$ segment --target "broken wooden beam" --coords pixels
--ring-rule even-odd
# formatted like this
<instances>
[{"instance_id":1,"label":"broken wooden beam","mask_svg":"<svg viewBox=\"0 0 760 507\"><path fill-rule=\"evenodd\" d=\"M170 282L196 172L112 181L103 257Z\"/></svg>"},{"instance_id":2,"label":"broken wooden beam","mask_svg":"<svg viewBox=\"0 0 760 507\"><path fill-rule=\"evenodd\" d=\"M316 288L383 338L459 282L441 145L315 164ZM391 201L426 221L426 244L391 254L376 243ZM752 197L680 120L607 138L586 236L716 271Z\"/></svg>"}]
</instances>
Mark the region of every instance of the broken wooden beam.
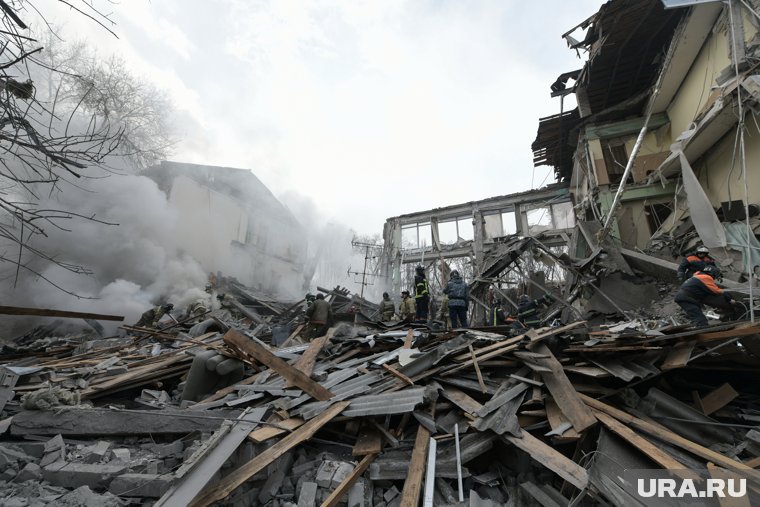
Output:
<instances>
[{"instance_id":1,"label":"broken wooden beam","mask_svg":"<svg viewBox=\"0 0 760 507\"><path fill-rule=\"evenodd\" d=\"M430 437L430 432L424 426L420 425L418 429L414 447L409 465L408 474L403 486L400 507L417 507L419 502L421 486L426 466L427 453Z\"/></svg>"},{"instance_id":2,"label":"broken wooden beam","mask_svg":"<svg viewBox=\"0 0 760 507\"><path fill-rule=\"evenodd\" d=\"M589 479L586 469L576 463L542 441L538 439L525 430L520 438L506 434L501 437L506 441L514 445L525 452L533 459L546 467L580 490L584 489L588 485Z\"/></svg>"},{"instance_id":3,"label":"broken wooden beam","mask_svg":"<svg viewBox=\"0 0 760 507\"><path fill-rule=\"evenodd\" d=\"M67 318L75 318L112 321L124 321L125 317L121 316L81 312L65 311L61 310L29 308L23 307L0 306L0 314L9 315L18 315Z\"/></svg>"},{"instance_id":4,"label":"broken wooden beam","mask_svg":"<svg viewBox=\"0 0 760 507\"><path fill-rule=\"evenodd\" d=\"M194 499L190 506L195 507L204 507L228 497L232 492L258 472L262 470L282 455L302 442L308 440L321 428L337 416L351 403L343 400L334 404L323 412L246 463L225 477L215 485Z\"/></svg>"},{"instance_id":5,"label":"broken wooden beam","mask_svg":"<svg viewBox=\"0 0 760 507\"><path fill-rule=\"evenodd\" d=\"M228 344L233 346L275 371L288 381L321 402L328 400L334 396L334 394L297 369L276 356L259 343L234 330L230 330L223 336L223 340Z\"/></svg>"}]
</instances>

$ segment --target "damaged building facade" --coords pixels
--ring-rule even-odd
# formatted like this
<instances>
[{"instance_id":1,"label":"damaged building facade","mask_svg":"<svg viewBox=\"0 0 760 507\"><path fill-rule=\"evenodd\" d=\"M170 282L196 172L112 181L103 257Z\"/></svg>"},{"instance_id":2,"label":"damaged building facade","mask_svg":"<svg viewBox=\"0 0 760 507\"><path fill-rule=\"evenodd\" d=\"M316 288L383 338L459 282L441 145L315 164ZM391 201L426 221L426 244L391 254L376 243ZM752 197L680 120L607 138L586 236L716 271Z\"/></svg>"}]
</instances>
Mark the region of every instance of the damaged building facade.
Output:
<instances>
[{"instance_id":1,"label":"damaged building facade","mask_svg":"<svg viewBox=\"0 0 760 507\"><path fill-rule=\"evenodd\" d=\"M564 35L571 50L588 52L588 59L582 69L561 74L552 87L554 97L575 93L578 108L541 119L533 148L535 165L553 165L558 181L567 182L580 220L608 223L610 236L628 252L640 251L670 262L702 243L711 248L728 278L743 282L749 269L757 267L755 230L759 227L757 189L760 184L760 172L752 161L760 159L760 127L758 121L760 93L760 33L759 1L701 2L688 7L667 9L661 0L614 0ZM587 30L581 40L574 38L576 29ZM579 245L577 255L590 245ZM749 229L750 249L746 247Z\"/></svg>"},{"instance_id":2,"label":"damaged building facade","mask_svg":"<svg viewBox=\"0 0 760 507\"><path fill-rule=\"evenodd\" d=\"M291 213L250 170L164 161L159 165L147 170L143 174L153 179L167 196L170 206L176 210L181 218L178 223L176 234L179 245L200 263L206 271L215 273L222 269L227 276L233 276L246 285L275 294L297 294L302 290L305 282L303 271L306 260L305 250L299 240L303 235L302 227Z\"/></svg>"},{"instance_id":3,"label":"damaged building facade","mask_svg":"<svg viewBox=\"0 0 760 507\"><path fill-rule=\"evenodd\" d=\"M542 189L496 197L407 214L387 219L383 230L384 245L380 267L381 274L394 294L411 288L414 268L419 265L425 267L434 295L440 296L452 269L457 268L468 282L472 282L471 299L475 304L472 309L475 321L484 324L492 302L494 287L501 297L513 300L517 288L539 296L547 289L543 285L547 279L559 283L566 277L563 270L551 262L544 264L540 256L525 256L525 271L514 261L528 249L528 243L522 242L522 238L532 238L549 253L561 254L567 245L575 225L575 217L569 189L566 184L554 184ZM507 293L511 289L512 297Z\"/></svg>"}]
</instances>

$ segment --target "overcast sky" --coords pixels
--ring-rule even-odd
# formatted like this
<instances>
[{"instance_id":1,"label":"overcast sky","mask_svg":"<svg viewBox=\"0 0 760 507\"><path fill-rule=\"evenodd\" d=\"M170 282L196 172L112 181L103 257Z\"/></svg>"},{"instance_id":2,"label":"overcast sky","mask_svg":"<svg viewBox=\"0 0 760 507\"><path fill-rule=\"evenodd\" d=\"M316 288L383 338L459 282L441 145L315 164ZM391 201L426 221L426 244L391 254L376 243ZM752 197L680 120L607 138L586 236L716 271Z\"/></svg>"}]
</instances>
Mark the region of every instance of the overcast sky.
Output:
<instances>
[{"instance_id":1,"label":"overcast sky","mask_svg":"<svg viewBox=\"0 0 760 507\"><path fill-rule=\"evenodd\" d=\"M115 20L118 39L53 0L35 2L50 22L62 25L65 39L86 39L97 45L104 57L116 52L124 57L133 70L168 91L178 111L177 129L181 139L172 160L251 169L276 195L297 192L311 198L325 220L336 220L363 234L381 233L386 217L522 191L551 182L548 168L533 169L531 147L540 117L559 113L559 99L551 99L549 87L559 74L583 65L560 35L598 10L601 0L458 0L336 0L314 1L270 0L123 0L117 4L95 1Z\"/></svg>"}]
</instances>

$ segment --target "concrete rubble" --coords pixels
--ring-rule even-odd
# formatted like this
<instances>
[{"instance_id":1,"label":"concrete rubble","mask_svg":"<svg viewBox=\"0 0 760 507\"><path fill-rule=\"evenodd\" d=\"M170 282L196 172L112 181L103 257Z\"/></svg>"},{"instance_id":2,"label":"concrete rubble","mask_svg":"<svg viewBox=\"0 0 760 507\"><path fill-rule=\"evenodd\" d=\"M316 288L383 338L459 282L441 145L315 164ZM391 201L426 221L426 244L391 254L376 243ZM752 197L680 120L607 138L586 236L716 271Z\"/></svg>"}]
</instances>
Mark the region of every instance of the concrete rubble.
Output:
<instances>
[{"instance_id":1,"label":"concrete rubble","mask_svg":"<svg viewBox=\"0 0 760 507\"><path fill-rule=\"evenodd\" d=\"M432 505L568 505L604 505L625 494L626 484L616 483L594 454L614 444L619 457L643 461L649 466L734 468L759 481L760 439L756 430L760 405L753 380L760 361L745 345L757 340L760 324L729 321L698 330L657 312L670 297L652 278L653 300L632 310L599 312L572 283L548 289L569 295L545 311L547 326L528 330L506 325L447 330L442 322L380 322L370 318L377 306L340 289L323 290L337 317L325 336L309 341L300 336L305 302L277 302L223 279L224 291L236 287L242 312L223 311L162 329L139 329L125 325L122 337L102 338L86 334L57 336L50 325L43 339L39 328L3 346L4 367L20 373L0 420L0 504L9 505L174 505L381 506L418 505L430 478ZM637 272L618 255L579 260L557 256L557 262L580 266L584 284L621 272ZM484 270L504 269L523 254L550 255L529 237L500 249L503 260L486 261ZM239 362L239 376L220 376L206 366L219 355ZM283 328L290 330L279 347L271 343ZM434 440L434 464L427 456ZM477 280L469 285L475 291L483 289ZM623 301L611 292L613 307Z\"/></svg>"}]
</instances>

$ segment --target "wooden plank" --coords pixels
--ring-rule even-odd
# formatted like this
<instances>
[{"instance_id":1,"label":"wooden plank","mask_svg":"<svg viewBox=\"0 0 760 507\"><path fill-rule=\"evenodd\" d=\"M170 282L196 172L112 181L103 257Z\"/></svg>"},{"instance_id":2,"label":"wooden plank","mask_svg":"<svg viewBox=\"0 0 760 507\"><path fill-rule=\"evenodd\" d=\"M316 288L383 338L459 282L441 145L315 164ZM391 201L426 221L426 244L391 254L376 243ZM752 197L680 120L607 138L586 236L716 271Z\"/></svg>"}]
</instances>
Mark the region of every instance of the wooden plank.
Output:
<instances>
[{"instance_id":1,"label":"wooden plank","mask_svg":"<svg viewBox=\"0 0 760 507\"><path fill-rule=\"evenodd\" d=\"M296 328L291 334L280 346L280 348L288 347L294 343L302 330L305 326L305 324L299 324Z\"/></svg>"},{"instance_id":2,"label":"wooden plank","mask_svg":"<svg viewBox=\"0 0 760 507\"><path fill-rule=\"evenodd\" d=\"M313 371L318 356L322 349L329 343L331 338L335 331L335 328L331 328L326 335L312 340L308 347L296 361L293 366L304 374L310 377ZM289 381L285 383L285 388L291 387L294 385Z\"/></svg>"},{"instance_id":3,"label":"wooden plank","mask_svg":"<svg viewBox=\"0 0 760 507\"><path fill-rule=\"evenodd\" d=\"M589 481L586 469L582 467L542 441L536 438L528 432L523 429L521 438L516 437L506 434L502 436L504 440L514 445L525 452L533 459L552 471L577 488L581 490L587 486Z\"/></svg>"},{"instance_id":4,"label":"wooden plank","mask_svg":"<svg viewBox=\"0 0 760 507\"><path fill-rule=\"evenodd\" d=\"M412 345L414 337L414 331L415 330L412 329L408 330L406 338L404 342L403 348L407 348L408 349L412 348Z\"/></svg>"},{"instance_id":5,"label":"wooden plank","mask_svg":"<svg viewBox=\"0 0 760 507\"><path fill-rule=\"evenodd\" d=\"M279 426L268 426L259 428L250 432L247 438L255 443L261 443L265 441L289 432L296 429L305 423L304 419L296 418L292 418L276 423Z\"/></svg>"},{"instance_id":6,"label":"wooden plank","mask_svg":"<svg viewBox=\"0 0 760 507\"><path fill-rule=\"evenodd\" d=\"M4 306L0 306L0 314L9 315L22 315L50 317L69 318L75 318L99 320L114 321L124 321L124 316L109 315L93 313L67 311L50 309L43 309L20 307Z\"/></svg>"},{"instance_id":7,"label":"wooden plank","mask_svg":"<svg viewBox=\"0 0 760 507\"><path fill-rule=\"evenodd\" d=\"M724 382L724 384L703 397L701 401L702 408L705 415L709 415L719 410L727 405L732 401L739 396L739 395L730 384Z\"/></svg>"},{"instance_id":8,"label":"wooden plank","mask_svg":"<svg viewBox=\"0 0 760 507\"><path fill-rule=\"evenodd\" d=\"M420 424L418 429L414 447L409 465L408 474L403 487L401 498L400 507L418 507L422 481L426 467L427 453L427 449L429 444L430 432Z\"/></svg>"},{"instance_id":9,"label":"wooden plank","mask_svg":"<svg viewBox=\"0 0 760 507\"><path fill-rule=\"evenodd\" d=\"M232 492L258 472L262 470L282 455L302 442L309 439L322 427L337 416L350 404L346 401L335 403L323 412L246 463L226 476L215 485L207 489L189 505L193 507L204 507L228 497Z\"/></svg>"},{"instance_id":10,"label":"wooden plank","mask_svg":"<svg viewBox=\"0 0 760 507\"><path fill-rule=\"evenodd\" d=\"M138 380L144 377L150 378L159 372L176 363L182 361L191 361L192 357L182 354L179 354L168 357L163 361L153 364L148 364L112 378L95 386L91 386L81 391L81 397L85 399L99 393L113 388L117 388L122 385L132 381Z\"/></svg>"},{"instance_id":11,"label":"wooden plank","mask_svg":"<svg viewBox=\"0 0 760 507\"><path fill-rule=\"evenodd\" d=\"M579 392L582 401L593 409L603 412L633 428L637 429L707 460L718 464L726 468L733 468L741 471L756 480L760 481L760 472L755 470L741 462L727 457L680 436L664 427L638 418Z\"/></svg>"},{"instance_id":12,"label":"wooden plank","mask_svg":"<svg viewBox=\"0 0 760 507\"><path fill-rule=\"evenodd\" d=\"M483 361L520 348L524 339L529 334L525 334L499 343L500 347L491 350L484 354L479 354L477 350L478 361ZM586 321L578 321L562 327L552 329L543 333L537 334L531 339L534 343L581 326L585 325ZM474 364L471 358L460 365L451 369L442 374L447 376L470 366ZM469 358L469 353L465 356Z\"/></svg>"},{"instance_id":13,"label":"wooden plank","mask_svg":"<svg viewBox=\"0 0 760 507\"><path fill-rule=\"evenodd\" d=\"M760 457L754 457L743 463L747 466L753 468L757 468L760 464ZM2 433L1 431L0 434Z\"/></svg>"},{"instance_id":14,"label":"wooden plank","mask_svg":"<svg viewBox=\"0 0 760 507\"><path fill-rule=\"evenodd\" d=\"M760 324L754 324L746 323L729 330L707 333L700 333L693 337L700 343L704 343L727 338L732 338L760 333Z\"/></svg>"},{"instance_id":15,"label":"wooden plank","mask_svg":"<svg viewBox=\"0 0 760 507\"><path fill-rule=\"evenodd\" d=\"M355 456L378 454L382 451L382 434L374 427L366 424L362 424L357 440L353 448L352 453Z\"/></svg>"},{"instance_id":16,"label":"wooden plank","mask_svg":"<svg viewBox=\"0 0 760 507\"><path fill-rule=\"evenodd\" d=\"M669 352L665 360L660 367L661 370L666 371L684 367L688 362L695 345L697 341L693 341L681 342L675 345Z\"/></svg>"},{"instance_id":17,"label":"wooden plank","mask_svg":"<svg viewBox=\"0 0 760 507\"><path fill-rule=\"evenodd\" d=\"M446 387L441 392L443 397L447 399L466 412L471 414L475 414L484 406L478 402L464 392L454 387Z\"/></svg>"},{"instance_id":18,"label":"wooden plank","mask_svg":"<svg viewBox=\"0 0 760 507\"><path fill-rule=\"evenodd\" d=\"M351 473L324 501L321 505L321 507L334 507L338 505L343 497L351 487L366 470L378 454L367 454L364 458Z\"/></svg>"},{"instance_id":19,"label":"wooden plank","mask_svg":"<svg viewBox=\"0 0 760 507\"><path fill-rule=\"evenodd\" d=\"M478 382L481 388L481 392L486 393L487 391L479 365L473 349L472 344L468 344L469 351L472 359Z\"/></svg>"},{"instance_id":20,"label":"wooden plank","mask_svg":"<svg viewBox=\"0 0 760 507\"><path fill-rule=\"evenodd\" d=\"M552 398L549 397L545 400L546 416L553 431L565 423L569 422L560 409L557 404ZM561 435L552 435L553 440L561 442L570 442L578 440L580 438L580 434L573 429L575 428L570 428Z\"/></svg>"},{"instance_id":21,"label":"wooden plank","mask_svg":"<svg viewBox=\"0 0 760 507\"><path fill-rule=\"evenodd\" d=\"M313 397L320 401L326 401L335 395L303 373L276 356L264 347L258 343L235 330L230 330L222 337L225 342L235 347L259 361L275 371L288 381Z\"/></svg>"},{"instance_id":22,"label":"wooden plank","mask_svg":"<svg viewBox=\"0 0 760 507\"><path fill-rule=\"evenodd\" d=\"M600 411L594 411L595 415L600 422L607 428L627 441L634 447L646 455L664 469L673 470L683 470L685 466L676 460L670 455L662 450L647 439L639 435L625 425L614 418Z\"/></svg>"},{"instance_id":23,"label":"wooden plank","mask_svg":"<svg viewBox=\"0 0 760 507\"><path fill-rule=\"evenodd\" d=\"M403 381L406 385L414 386L414 382L408 377L394 368L387 364L382 364L382 368L387 371L395 377Z\"/></svg>"},{"instance_id":24,"label":"wooden plank","mask_svg":"<svg viewBox=\"0 0 760 507\"><path fill-rule=\"evenodd\" d=\"M541 376L547 388L562 412L572 424L576 432L581 432L595 424L596 420L593 414L580 399L577 392L565 374L562 366L546 345L540 343L533 345L533 351L546 357L541 358L534 356L529 358L519 353L514 354L522 359L529 365L534 364L550 371L540 371Z\"/></svg>"}]
</instances>

